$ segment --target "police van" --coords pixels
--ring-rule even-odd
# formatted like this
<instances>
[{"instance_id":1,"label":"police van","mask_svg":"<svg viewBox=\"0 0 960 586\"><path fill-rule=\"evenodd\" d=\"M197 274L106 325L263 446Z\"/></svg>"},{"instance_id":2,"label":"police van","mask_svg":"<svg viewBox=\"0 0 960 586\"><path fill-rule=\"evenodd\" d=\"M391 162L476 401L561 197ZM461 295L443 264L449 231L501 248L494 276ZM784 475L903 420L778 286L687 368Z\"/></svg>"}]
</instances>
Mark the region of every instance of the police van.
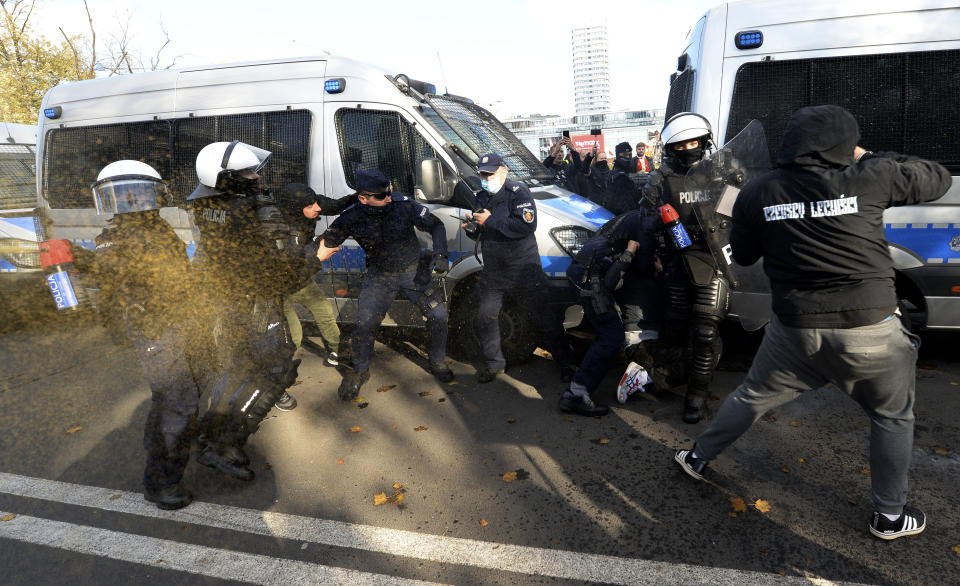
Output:
<instances>
[{"instance_id":1,"label":"police van","mask_svg":"<svg viewBox=\"0 0 960 586\"><path fill-rule=\"evenodd\" d=\"M890 150L941 162L954 176L953 186L943 198L929 204L888 209L884 215L886 235L896 269L897 291L915 324L932 329L960 329L960 168L960 9L955 2L940 0L910 0L862 2L753 0L719 5L702 16L688 32L671 83L665 117L685 110L700 113L711 122L717 144L728 142L756 118L762 123L774 161L788 117L799 107L835 103L851 111L861 124L861 147L875 151ZM735 291L731 309L736 313L769 301L762 291Z\"/></svg>"},{"instance_id":2,"label":"police van","mask_svg":"<svg viewBox=\"0 0 960 586\"><path fill-rule=\"evenodd\" d=\"M474 192L467 184L479 156L492 150L502 155L512 178L531 187L539 212L537 237L542 261L556 304L571 307L573 301L564 275L574 253L612 214L587 200L551 185L551 174L495 116L466 98L438 93L431 84L345 58L327 56L229 64L136 74L70 83L51 88L43 99L38 140L38 193L49 238L65 238L89 248L105 221L94 212L89 188L102 166L119 159L136 159L152 165L170 185L175 201L161 212L193 252L196 242L184 200L198 184L193 163L200 148L214 141L240 140L274 153L261 174L274 193L290 182L308 183L316 192L338 199L354 192L355 171L376 167L389 177L395 189L428 206L446 227L452 267L446 281L452 329L470 338L477 301L475 287L482 258L460 228L460 218L474 207ZM341 322L355 322L365 256L355 241L349 239L317 278L330 299ZM513 362L525 358L535 347L531 320L507 299L501 319L504 351ZM396 300L384 325L423 326L422 317L407 300ZM579 321L575 307L568 312L569 322ZM321 217L318 233L334 219ZM428 235L420 234L424 247L430 246Z\"/></svg>"},{"instance_id":3,"label":"police van","mask_svg":"<svg viewBox=\"0 0 960 586\"><path fill-rule=\"evenodd\" d=\"M11 294L25 281L36 281L41 270L36 226L34 221L37 202L36 183L36 157L35 150L37 127L33 125L6 123L0 123L0 284L3 288L4 296Z\"/></svg>"}]
</instances>

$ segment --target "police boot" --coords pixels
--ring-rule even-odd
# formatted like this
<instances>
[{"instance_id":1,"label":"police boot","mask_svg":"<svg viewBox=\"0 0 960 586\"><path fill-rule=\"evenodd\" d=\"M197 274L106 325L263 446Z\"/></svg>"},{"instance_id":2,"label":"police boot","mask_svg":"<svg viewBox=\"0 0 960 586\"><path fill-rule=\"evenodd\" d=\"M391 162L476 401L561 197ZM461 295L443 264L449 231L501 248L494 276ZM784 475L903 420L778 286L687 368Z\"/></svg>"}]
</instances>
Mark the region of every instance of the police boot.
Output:
<instances>
[{"instance_id":1,"label":"police boot","mask_svg":"<svg viewBox=\"0 0 960 586\"><path fill-rule=\"evenodd\" d=\"M248 468L231 461L226 457L218 452L213 445L208 445L197 458L197 463L219 471L233 478L244 481L249 481L254 479L254 472Z\"/></svg>"},{"instance_id":2,"label":"police boot","mask_svg":"<svg viewBox=\"0 0 960 586\"><path fill-rule=\"evenodd\" d=\"M708 390L705 385L699 385L690 381L684 402L683 422L691 424L698 423L702 418L706 416L706 402L708 395Z\"/></svg>"},{"instance_id":3,"label":"police boot","mask_svg":"<svg viewBox=\"0 0 960 586\"><path fill-rule=\"evenodd\" d=\"M144 492L144 499L155 504L159 509L166 510L176 510L187 506L193 501L193 495L188 489L184 488L179 484L175 484L154 490L146 489Z\"/></svg>"},{"instance_id":4,"label":"police boot","mask_svg":"<svg viewBox=\"0 0 960 586\"><path fill-rule=\"evenodd\" d=\"M350 401L358 397L362 385L369 380L370 376L369 369L362 372L349 372L344 375L340 386L338 390L338 395L341 401Z\"/></svg>"}]
</instances>

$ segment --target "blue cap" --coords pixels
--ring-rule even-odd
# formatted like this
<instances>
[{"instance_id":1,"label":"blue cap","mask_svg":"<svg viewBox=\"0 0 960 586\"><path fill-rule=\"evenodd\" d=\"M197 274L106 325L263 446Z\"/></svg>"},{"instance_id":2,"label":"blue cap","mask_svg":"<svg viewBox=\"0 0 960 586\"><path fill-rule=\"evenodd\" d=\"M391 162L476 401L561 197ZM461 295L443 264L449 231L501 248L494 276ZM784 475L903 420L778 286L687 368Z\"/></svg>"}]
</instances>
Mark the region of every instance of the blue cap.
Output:
<instances>
[{"instance_id":1,"label":"blue cap","mask_svg":"<svg viewBox=\"0 0 960 586\"><path fill-rule=\"evenodd\" d=\"M502 166L504 166L504 162L502 157L496 153L489 153L480 157L477 163L477 171L480 172L492 173L497 171Z\"/></svg>"},{"instance_id":2,"label":"blue cap","mask_svg":"<svg viewBox=\"0 0 960 586\"><path fill-rule=\"evenodd\" d=\"M369 193L382 193L387 191L390 186L390 181L382 172L376 169L361 169L356 171L356 190Z\"/></svg>"}]
</instances>

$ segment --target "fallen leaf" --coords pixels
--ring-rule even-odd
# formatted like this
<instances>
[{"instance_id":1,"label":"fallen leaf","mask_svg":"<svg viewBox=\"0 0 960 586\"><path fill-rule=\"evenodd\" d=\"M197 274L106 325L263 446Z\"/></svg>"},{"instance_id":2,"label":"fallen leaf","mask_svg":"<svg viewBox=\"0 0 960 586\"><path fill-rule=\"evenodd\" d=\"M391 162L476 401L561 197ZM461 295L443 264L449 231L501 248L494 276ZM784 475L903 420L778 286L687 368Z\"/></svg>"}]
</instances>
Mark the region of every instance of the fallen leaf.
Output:
<instances>
[{"instance_id":1,"label":"fallen leaf","mask_svg":"<svg viewBox=\"0 0 960 586\"><path fill-rule=\"evenodd\" d=\"M12 513L6 515L1 518L0 517L0 522L6 522L16 518L17 515Z\"/></svg>"},{"instance_id":2,"label":"fallen leaf","mask_svg":"<svg viewBox=\"0 0 960 586\"><path fill-rule=\"evenodd\" d=\"M790 421L789 425L794 427L798 427L801 425L799 421L793 420L794 421Z\"/></svg>"},{"instance_id":3,"label":"fallen leaf","mask_svg":"<svg viewBox=\"0 0 960 586\"><path fill-rule=\"evenodd\" d=\"M767 415L764 415L763 419L768 422L774 422L776 421L776 417L774 415L770 414L765 414Z\"/></svg>"},{"instance_id":4,"label":"fallen leaf","mask_svg":"<svg viewBox=\"0 0 960 586\"><path fill-rule=\"evenodd\" d=\"M376 389L376 392L386 392L396 387L398 385L385 385Z\"/></svg>"},{"instance_id":5,"label":"fallen leaf","mask_svg":"<svg viewBox=\"0 0 960 586\"><path fill-rule=\"evenodd\" d=\"M789 468L784 466L780 468L781 472L786 473L790 473L790 469Z\"/></svg>"},{"instance_id":6,"label":"fallen leaf","mask_svg":"<svg viewBox=\"0 0 960 586\"><path fill-rule=\"evenodd\" d=\"M861 474L869 476L871 473L870 469L866 468L865 468L861 470Z\"/></svg>"},{"instance_id":7,"label":"fallen leaf","mask_svg":"<svg viewBox=\"0 0 960 586\"><path fill-rule=\"evenodd\" d=\"M738 516L737 513L733 512L728 512L728 516L733 517L731 518L735 518Z\"/></svg>"},{"instance_id":8,"label":"fallen leaf","mask_svg":"<svg viewBox=\"0 0 960 586\"><path fill-rule=\"evenodd\" d=\"M402 505L404 496L401 492L397 492L392 494L388 501L391 505L397 506Z\"/></svg>"},{"instance_id":9,"label":"fallen leaf","mask_svg":"<svg viewBox=\"0 0 960 586\"><path fill-rule=\"evenodd\" d=\"M852 499L848 499L847 501L850 505L855 506L857 505L857 501L856 501Z\"/></svg>"},{"instance_id":10,"label":"fallen leaf","mask_svg":"<svg viewBox=\"0 0 960 586\"><path fill-rule=\"evenodd\" d=\"M564 415L563 418L564 421L569 422L573 422L573 419L568 415Z\"/></svg>"},{"instance_id":11,"label":"fallen leaf","mask_svg":"<svg viewBox=\"0 0 960 586\"><path fill-rule=\"evenodd\" d=\"M114 501L112 500L116 500L122 497L122 495L120 494L114 494L109 497L109 500Z\"/></svg>"},{"instance_id":12,"label":"fallen leaf","mask_svg":"<svg viewBox=\"0 0 960 586\"><path fill-rule=\"evenodd\" d=\"M460 383L457 381L452 381L447 384L451 385L456 385Z\"/></svg>"},{"instance_id":13,"label":"fallen leaf","mask_svg":"<svg viewBox=\"0 0 960 586\"><path fill-rule=\"evenodd\" d=\"M480 519L479 524L483 527L489 526L488 525L489 523L485 520L484 519Z\"/></svg>"},{"instance_id":14,"label":"fallen leaf","mask_svg":"<svg viewBox=\"0 0 960 586\"><path fill-rule=\"evenodd\" d=\"M392 425L392 429L396 430L397 428L397 426L396 425Z\"/></svg>"},{"instance_id":15,"label":"fallen leaf","mask_svg":"<svg viewBox=\"0 0 960 586\"><path fill-rule=\"evenodd\" d=\"M352 426L349 430L350 433L358 433L362 431L362 426Z\"/></svg>"},{"instance_id":16,"label":"fallen leaf","mask_svg":"<svg viewBox=\"0 0 960 586\"><path fill-rule=\"evenodd\" d=\"M797 459L798 463L805 463L805 459L801 457Z\"/></svg>"},{"instance_id":17,"label":"fallen leaf","mask_svg":"<svg viewBox=\"0 0 960 586\"><path fill-rule=\"evenodd\" d=\"M505 421L509 424L512 424L516 422L517 420L514 418L509 418Z\"/></svg>"},{"instance_id":18,"label":"fallen leaf","mask_svg":"<svg viewBox=\"0 0 960 586\"><path fill-rule=\"evenodd\" d=\"M63 433L67 434L73 434L83 429L83 427L81 426L78 426L68 429Z\"/></svg>"},{"instance_id":19,"label":"fallen leaf","mask_svg":"<svg viewBox=\"0 0 960 586\"><path fill-rule=\"evenodd\" d=\"M785 576L786 575L786 571L782 569L781 568L778 572L781 576Z\"/></svg>"},{"instance_id":20,"label":"fallen leaf","mask_svg":"<svg viewBox=\"0 0 960 586\"><path fill-rule=\"evenodd\" d=\"M385 493L381 492L374 495L373 502L374 506L379 506L387 502L387 497Z\"/></svg>"},{"instance_id":21,"label":"fallen leaf","mask_svg":"<svg viewBox=\"0 0 960 586\"><path fill-rule=\"evenodd\" d=\"M424 425L422 425L415 428L414 427L414 431L418 431L416 432L428 430L428 426Z\"/></svg>"},{"instance_id":22,"label":"fallen leaf","mask_svg":"<svg viewBox=\"0 0 960 586\"><path fill-rule=\"evenodd\" d=\"M509 483L517 479L517 473L516 471L512 471L507 473L506 473L502 476L502 480L505 482Z\"/></svg>"},{"instance_id":23,"label":"fallen leaf","mask_svg":"<svg viewBox=\"0 0 960 586\"><path fill-rule=\"evenodd\" d=\"M730 497L729 500L733 508L733 512L746 512L746 505L742 498L736 497Z\"/></svg>"},{"instance_id":24,"label":"fallen leaf","mask_svg":"<svg viewBox=\"0 0 960 586\"><path fill-rule=\"evenodd\" d=\"M396 490L401 490L403 487L403 485L399 483L395 483L393 486L393 489Z\"/></svg>"},{"instance_id":25,"label":"fallen leaf","mask_svg":"<svg viewBox=\"0 0 960 586\"><path fill-rule=\"evenodd\" d=\"M607 438L601 438L599 441L600 444L609 444L610 442L611 441Z\"/></svg>"},{"instance_id":26,"label":"fallen leaf","mask_svg":"<svg viewBox=\"0 0 960 586\"><path fill-rule=\"evenodd\" d=\"M952 547L952 551L953 551L959 555L960 555L960 544L956 545L957 546Z\"/></svg>"},{"instance_id":27,"label":"fallen leaf","mask_svg":"<svg viewBox=\"0 0 960 586\"><path fill-rule=\"evenodd\" d=\"M432 394L432 393L428 391L418 392L418 396L423 397L431 396Z\"/></svg>"},{"instance_id":28,"label":"fallen leaf","mask_svg":"<svg viewBox=\"0 0 960 586\"><path fill-rule=\"evenodd\" d=\"M353 398L353 402L360 403L365 402L365 400L363 397L359 397L359 396L354 399Z\"/></svg>"},{"instance_id":29,"label":"fallen leaf","mask_svg":"<svg viewBox=\"0 0 960 586\"><path fill-rule=\"evenodd\" d=\"M769 512L772 508L769 502L761 499L757 499L752 505L761 513L765 513Z\"/></svg>"},{"instance_id":30,"label":"fallen leaf","mask_svg":"<svg viewBox=\"0 0 960 586\"><path fill-rule=\"evenodd\" d=\"M949 383L954 386L960 386L960 383L952 381Z\"/></svg>"},{"instance_id":31,"label":"fallen leaf","mask_svg":"<svg viewBox=\"0 0 960 586\"><path fill-rule=\"evenodd\" d=\"M948 454L948 450L942 447L938 447L934 448L934 451L939 454L944 455Z\"/></svg>"},{"instance_id":32,"label":"fallen leaf","mask_svg":"<svg viewBox=\"0 0 960 586\"><path fill-rule=\"evenodd\" d=\"M338 459L336 463L339 465L341 465L345 463L344 459Z\"/></svg>"}]
</instances>

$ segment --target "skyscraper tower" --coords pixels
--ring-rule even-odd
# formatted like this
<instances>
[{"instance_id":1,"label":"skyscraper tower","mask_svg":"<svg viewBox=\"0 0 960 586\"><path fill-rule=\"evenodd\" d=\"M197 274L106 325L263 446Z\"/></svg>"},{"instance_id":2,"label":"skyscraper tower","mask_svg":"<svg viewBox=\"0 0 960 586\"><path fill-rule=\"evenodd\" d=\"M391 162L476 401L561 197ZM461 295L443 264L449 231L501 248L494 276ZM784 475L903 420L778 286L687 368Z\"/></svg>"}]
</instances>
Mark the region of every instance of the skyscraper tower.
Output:
<instances>
[{"instance_id":1,"label":"skyscraper tower","mask_svg":"<svg viewBox=\"0 0 960 586\"><path fill-rule=\"evenodd\" d=\"M573 63L575 105L576 115L590 114L604 112L610 110L610 84L607 30L605 24L573 29L571 34Z\"/></svg>"}]
</instances>

